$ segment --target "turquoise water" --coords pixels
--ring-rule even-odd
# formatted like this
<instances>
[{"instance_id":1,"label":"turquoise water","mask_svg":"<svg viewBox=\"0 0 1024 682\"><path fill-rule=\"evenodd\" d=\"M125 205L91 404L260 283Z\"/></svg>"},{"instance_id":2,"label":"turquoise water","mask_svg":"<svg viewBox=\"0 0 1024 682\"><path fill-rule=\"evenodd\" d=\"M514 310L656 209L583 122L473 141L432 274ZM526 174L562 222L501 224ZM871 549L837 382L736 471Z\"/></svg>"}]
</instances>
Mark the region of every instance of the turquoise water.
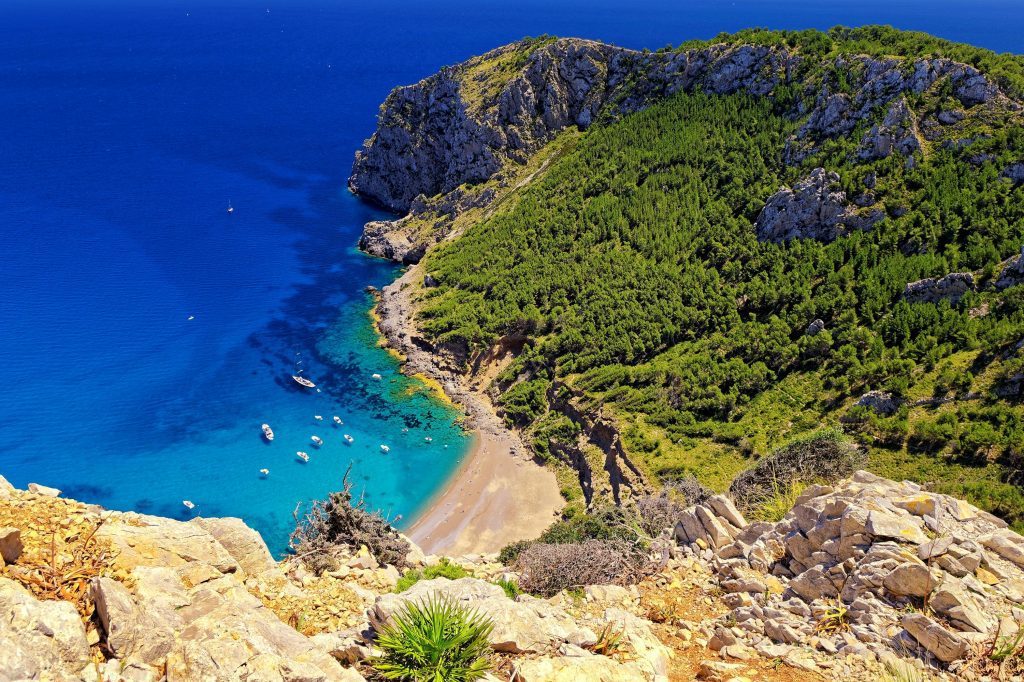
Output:
<instances>
[{"instance_id":1,"label":"turquoise water","mask_svg":"<svg viewBox=\"0 0 1024 682\"><path fill-rule=\"evenodd\" d=\"M452 410L417 391L417 383L398 376L395 361L377 346L368 319L367 285L383 286L398 274L393 265L365 257L353 249L363 222L382 216L344 190L353 152L372 131L377 107L393 86L417 81L442 67L525 35L548 33L598 38L633 47L652 47L755 25L789 29L884 21L1002 50L1019 50L1023 11L1017 2L770 2L762 0L624 3L608 0L517 3L477 2L249 2L242 0L6 0L0 3L0 473L19 486L35 481L63 488L69 496L106 506L187 518L192 514L241 516L261 531L276 552L285 548L294 506L336 489L347 465L372 506L408 519L447 479L469 447ZM301 368L322 390L302 390L289 376ZM258 425L267 420L278 435L272 444L263 443ZM311 453L308 465L295 460L296 449ZM314 433L326 439L320 450L308 443Z\"/></svg>"}]
</instances>

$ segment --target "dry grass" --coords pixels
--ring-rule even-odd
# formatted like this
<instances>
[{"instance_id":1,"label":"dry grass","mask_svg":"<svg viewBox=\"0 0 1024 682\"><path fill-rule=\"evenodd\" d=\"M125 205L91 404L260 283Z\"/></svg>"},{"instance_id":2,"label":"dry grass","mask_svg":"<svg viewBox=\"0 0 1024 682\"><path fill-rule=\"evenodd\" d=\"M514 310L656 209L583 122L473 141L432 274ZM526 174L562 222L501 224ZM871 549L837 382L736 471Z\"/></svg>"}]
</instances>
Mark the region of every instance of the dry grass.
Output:
<instances>
[{"instance_id":1,"label":"dry grass","mask_svg":"<svg viewBox=\"0 0 1024 682\"><path fill-rule=\"evenodd\" d=\"M17 562L4 568L1 574L20 583L41 600L64 600L72 603L87 623L92 617L94 606L88 595L88 584L92 578L110 573L115 553L108 543L94 537L106 519L76 502L19 492L13 497L0 503L0 527L7 526L19 528L24 546L23 552Z\"/></svg>"},{"instance_id":2,"label":"dry grass","mask_svg":"<svg viewBox=\"0 0 1024 682\"><path fill-rule=\"evenodd\" d=\"M343 581L328 577L321 577L303 586L301 595L292 594L288 589L291 584L287 578L281 576L250 587L249 591L284 622L306 636L347 629L365 622L365 606L358 596Z\"/></svg>"}]
</instances>

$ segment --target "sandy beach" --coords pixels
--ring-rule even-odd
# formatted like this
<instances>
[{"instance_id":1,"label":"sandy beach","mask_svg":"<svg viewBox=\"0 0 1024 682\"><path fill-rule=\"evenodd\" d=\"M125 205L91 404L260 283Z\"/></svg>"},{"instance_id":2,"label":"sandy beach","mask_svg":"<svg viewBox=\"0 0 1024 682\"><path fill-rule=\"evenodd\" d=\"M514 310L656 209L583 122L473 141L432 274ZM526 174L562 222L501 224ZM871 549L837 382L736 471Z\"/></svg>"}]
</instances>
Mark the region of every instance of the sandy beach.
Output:
<instances>
[{"instance_id":1,"label":"sandy beach","mask_svg":"<svg viewBox=\"0 0 1024 682\"><path fill-rule=\"evenodd\" d=\"M382 291L377 309L379 328L389 346L404 357L403 371L409 374L421 373L438 382L447 396L468 414L467 424L474 434L474 446L445 488L412 523L405 533L427 553L453 555L496 552L512 541L534 538L555 520L564 504L554 473L535 462L517 434L506 428L495 412L488 397L467 382L467 378L455 368L445 364L445 358L425 350L413 323L409 292L421 272L414 267Z\"/></svg>"}]
</instances>

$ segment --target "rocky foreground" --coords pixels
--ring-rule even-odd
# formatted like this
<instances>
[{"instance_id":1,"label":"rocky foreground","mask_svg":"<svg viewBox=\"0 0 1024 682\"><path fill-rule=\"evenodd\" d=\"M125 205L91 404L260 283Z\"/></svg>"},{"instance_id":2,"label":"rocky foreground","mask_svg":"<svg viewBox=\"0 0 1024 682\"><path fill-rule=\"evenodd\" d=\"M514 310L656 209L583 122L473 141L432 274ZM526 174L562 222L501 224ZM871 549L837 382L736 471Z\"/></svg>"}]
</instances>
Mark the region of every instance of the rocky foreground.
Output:
<instances>
[{"instance_id":1,"label":"rocky foreground","mask_svg":"<svg viewBox=\"0 0 1024 682\"><path fill-rule=\"evenodd\" d=\"M838 486L808 488L782 521L748 523L725 495L686 509L662 537L671 540L657 572L636 586L591 585L544 600L523 594L510 598L495 580L518 578L493 555L455 558L472 578L422 580L400 594L393 591L401 574L394 566L382 566L362 548L337 569L315 577L294 557L275 563L259 535L237 519L194 519L189 522L106 510L57 497L60 492L36 485L23 492L0 480L0 680L373 680L374 634L404 603L438 593L475 608L493 620L494 680L643 680L988 679L1013 671L991 660L992 642L1014 638L1024 617L1024 540L997 518L959 500L860 472ZM416 567L439 562L415 549L408 560Z\"/></svg>"}]
</instances>

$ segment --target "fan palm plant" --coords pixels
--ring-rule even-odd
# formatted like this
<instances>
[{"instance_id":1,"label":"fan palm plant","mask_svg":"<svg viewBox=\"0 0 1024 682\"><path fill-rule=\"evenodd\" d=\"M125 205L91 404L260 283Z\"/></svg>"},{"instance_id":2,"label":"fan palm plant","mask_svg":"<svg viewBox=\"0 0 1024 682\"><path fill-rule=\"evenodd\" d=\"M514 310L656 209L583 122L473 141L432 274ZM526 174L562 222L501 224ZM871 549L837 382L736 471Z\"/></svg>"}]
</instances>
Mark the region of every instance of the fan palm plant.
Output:
<instances>
[{"instance_id":1,"label":"fan palm plant","mask_svg":"<svg viewBox=\"0 0 1024 682\"><path fill-rule=\"evenodd\" d=\"M392 622L378 632L377 644L385 652L374 661L374 667L386 679L407 682L470 682L481 678L490 668L488 637L493 628L493 623L477 611L464 608L448 599L434 596L422 603L410 602L403 609L392 616Z\"/></svg>"}]
</instances>

